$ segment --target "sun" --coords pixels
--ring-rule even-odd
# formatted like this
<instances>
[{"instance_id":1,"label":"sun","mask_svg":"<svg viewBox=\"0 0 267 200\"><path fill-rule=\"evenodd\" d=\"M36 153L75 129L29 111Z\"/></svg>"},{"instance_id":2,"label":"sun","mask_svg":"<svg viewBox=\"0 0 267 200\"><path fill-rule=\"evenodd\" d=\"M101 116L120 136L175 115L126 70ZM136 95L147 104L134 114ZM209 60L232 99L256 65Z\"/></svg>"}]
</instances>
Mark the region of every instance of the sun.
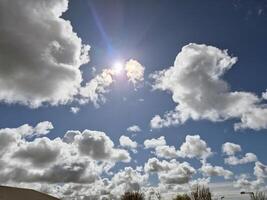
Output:
<instances>
[{"instance_id":1,"label":"sun","mask_svg":"<svg viewBox=\"0 0 267 200\"><path fill-rule=\"evenodd\" d=\"M124 68L123 63L119 61L118 61L114 63L112 67L112 69L113 69L115 74L118 75L119 75L123 72Z\"/></svg>"}]
</instances>

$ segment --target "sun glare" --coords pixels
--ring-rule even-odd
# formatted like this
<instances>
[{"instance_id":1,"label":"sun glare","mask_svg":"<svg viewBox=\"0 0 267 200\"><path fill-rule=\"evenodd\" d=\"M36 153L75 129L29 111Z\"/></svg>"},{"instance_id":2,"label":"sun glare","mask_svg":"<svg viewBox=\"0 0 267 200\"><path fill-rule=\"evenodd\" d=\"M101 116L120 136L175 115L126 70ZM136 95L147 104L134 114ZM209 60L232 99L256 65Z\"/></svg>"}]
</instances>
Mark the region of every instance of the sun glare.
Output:
<instances>
[{"instance_id":1,"label":"sun glare","mask_svg":"<svg viewBox=\"0 0 267 200\"><path fill-rule=\"evenodd\" d=\"M123 71L123 64L120 62L118 61L114 63L112 68L113 68L114 71L116 75L120 75Z\"/></svg>"}]
</instances>

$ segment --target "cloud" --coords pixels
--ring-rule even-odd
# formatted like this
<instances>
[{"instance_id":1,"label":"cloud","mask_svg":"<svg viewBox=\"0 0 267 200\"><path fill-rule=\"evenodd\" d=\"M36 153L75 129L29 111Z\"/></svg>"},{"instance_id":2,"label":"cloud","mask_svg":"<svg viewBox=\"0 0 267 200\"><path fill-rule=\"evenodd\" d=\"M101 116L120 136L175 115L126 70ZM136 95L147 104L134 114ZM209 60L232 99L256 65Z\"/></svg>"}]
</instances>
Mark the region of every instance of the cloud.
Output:
<instances>
[{"instance_id":1,"label":"cloud","mask_svg":"<svg viewBox=\"0 0 267 200\"><path fill-rule=\"evenodd\" d=\"M146 163L144 168L146 172L153 173L157 173L162 184L184 184L189 182L191 178L196 172L194 168L190 166L190 164L186 162L180 163L174 159L170 161L165 161L167 160L160 161L156 158L150 158L147 163Z\"/></svg>"},{"instance_id":2,"label":"cloud","mask_svg":"<svg viewBox=\"0 0 267 200\"><path fill-rule=\"evenodd\" d=\"M127 162L130 161L130 157L128 152L124 150L114 148L114 144L108 136L103 132L87 130L86 130L81 133L78 133L74 138L74 143L76 143L78 147L79 151L82 155L86 155L90 157L95 160L104 160L119 161L123 161Z\"/></svg>"},{"instance_id":3,"label":"cloud","mask_svg":"<svg viewBox=\"0 0 267 200\"><path fill-rule=\"evenodd\" d=\"M47 121L44 121L39 123L34 127L27 124L21 125L20 127L14 128L6 128L0 129L0 135L1 137L5 137L6 142L9 141L15 141L20 138L31 137L35 136L37 137L46 135L54 128L51 122ZM14 139L11 139L12 138Z\"/></svg>"},{"instance_id":4,"label":"cloud","mask_svg":"<svg viewBox=\"0 0 267 200\"><path fill-rule=\"evenodd\" d=\"M77 114L80 110L80 108L78 107L71 107L70 110L73 114Z\"/></svg>"},{"instance_id":5,"label":"cloud","mask_svg":"<svg viewBox=\"0 0 267 200\"><path fill-rule=\"evenodd\" d=\"M86 103L91 102L97 107L98 107L100 103L105 103L106 99L105 94L109 92L109 88L115 80L114 76L116 76L120 75L117 68L114 68L110 67L112 68L108 68L101 70L103 71L99 74L95 75L95 77L88 81L84 86L80 87L79 92L79 96L78 101L82 104ZM135 85L139 82L143 81L144 69L144 68L138 61L131 59L130 60L126 62L125 66L122 66L122 70L126 73L127 79Z\"/></svg>"},{"instance_id":6,"label":"cloud","mask_svg":"<svg viewBox=\"0 0 267 200\"><path fill-rule=\"evenodd\" d=\"M256 162L255 164L254 171L254 175L260 179L265 178L267 178L267 165L265 165L260 162Z\"/></svg>"},{"instance_id":7,"label":"cloud","mask_svg":"<svg viewBox=\"0 0 267 200\"><path fill-rule=\"evenodd\" d=\"M0 49L4 49L0 53L0 101L7 103L18 103L34 108L44 105L53 105L66 104L75 100L81 104L92 103L97 107L100 103L104 103L106 100L105 94L109 92L109 88L114 81L113 76L117 75L115 69L111 68L105 69L87 82L83 83L82 74L80 66L90 61L88 54L90 47L82 44L82 41L73 30L71 23L61 17L66 10L67 12L69 0L62 0L52 3L46 0L21 2L13 2L11 5L9 1L5 0L0 2L1 21L0 19L1 30L0 35L2 39L0 43ZM125 63L125 70L128 80L135 85L144 79L144 68L138 61L131 59ZM72 107L70 112L77 113L78 107Z\"/></svg>"},{"instance_id":8,"label":"cloud","mask_svg":"<svg viewBox=\"0 0 267 200\"><path fill-rule=\"evenodd\" d=\"M192 158L196 157L197 158L205 159L212 155L212 151L211 150L207 145L205 141L201 139L199 135L187 135L185 139L185 141L181 146L179 152L178 150L178 155L181 157L185 157Z\"/></svg>"},{"instance_id":9,"label":"cloud","mask_svg":"<svg viewBox=\"0 0 267 200\"><path fill-rule=\"evenodd\" d=\"M81 97L79 100L81 104L92 102L97 108L99 105L99 103L103 103L107 100L106 99L104 95L109 91L108 89L109 87L113 82L114 81L113 76L115 72L111 69L104 69L101 73L97 75L92 79L88 82L87 81L86 85L80 88L80 92L79 93Z\"/></svg>"},{"instance_id":10,"label":"cloud","mask_svg":"<svg viewBox=\"0 0 267 200\"><path fill-rule=\"evenodd\" d=\"M148 175L146 174L142 174L136 170L130 167L127 167L123 170L121 170L112 177L111 181L111 185L109 186L111 189L110 193L115 195L117 196L122 194L125 192L139 191L140 190L142 186L146 185L146 184L148 180Z\"/></svg>"},{"instance_id":11,"label":"cloud","mask_svg":"<svg viewBox=\"0 0 267 200\"><path fill-rule=\"evenodd\" d=\"M226 164L233 165L237 165L244 164L252 162L256 162L258 160L256 155L253 153L246 153L244 157L240 158L238 158L235 154L242 151L242 149L240 145L228 142L227 142L222 145L222 152L226 154L228 157L224 159L224 161Z\"/></svg>"},{"instance_id":12,"label":"cloud","mask_svg":"<svg viewBox=\"0 0 267 200\"><path fill-rule=\"evenodd\" d=\"M147 162L146 164L145 162L144 170L147 172L153 173L155 172L159 172L168 171L176 167L178 163L178 162L174 160L168 161L165 160L161 161L156 158L150 158Z\"/></svg>"},{"instance_id":13,"label":"cloud","mask_svg":"<svg viewBox=\"0 0 267 200\"><path fill-rule=\"evenodd\" d=\"M29 106L35 108L45 104L55 105L64 104L72 100L74 95L78 94L78 89L82 80L80 66L89 61L88 54L89 46L83 45L81 40L73 30L70 22L61 18L62 14L68 9L68 0L61 0L56 2L43 0L37 1L14 1L11 3L7 0L3 0L0 3L1 20L0 18L1 30L0 35L1 39L0 46L0 101L7 103L17 103Z\"/></svg>"},{"instance_id":14,"label":"cloud","mask_svg":"<svg viewBox=\"0 0 267 200\"><path fill-rule=\"evenodd\" d=\"M154 138L145 140L144 143L145 148L156 148L158 146L162 146L166 145L166 141L164 136L162 136L156 139Z\"/></svg>"},{"instance_id":15,"label":"cloud","mask_svg":"<svg viewBox=\"0 0 267 200\"><path fill-rule=\"evenodd\" d=\"M267 128L267 109L261 98L252 93L239 91L235 91L231 92L228 83L222 79L223 75L237 62L237 57L231 57L226 50L221 50L216 47L191 43L183 47L175 59L174 66L151 74L150 77L154 80L153 89L168 91L172 93L172 99L177 105L175 109L165 113L163 117L157 115L151 120L150 124L152 128L161 128L184 123L189 119L197 120L206 119L215 122L230 119L240 119L240 121L234 125L235 130L244 129L248 128L258 130Z\"/></svg>"},{"instance_id":16,"label":"cloud","mask_svg":"<svg viewBox=\"0 0 267 200\"><path fill-rule=\"evenodd\" d=\"M224 159L224 161L226 164L233 165L247 164L248 163L257 161L257 156L255 154L251 153L246 153L244 157L240 158L239 158L235 156L229 156L229 157Z\"/></svg>"},{"instance_id":17,"label":"cloud","mask_svg":"<svg viewBox=\"0 0 267 200\"><path fill-rule=\"evenodd\" d=\"M176 158L177 156L177 152L174 146L162 145L164 146L157 146L155 149L155 155L160 158L170 159L172 158Z\"/></svg>"},{"instance_id":18,"label":"cloud","mask_svg":"<svg viewBox=\"0 0 267 200\"><path fill-rule=\"evenodd\" d=\"M124 147L131 149L136 149L137 147L137 142L131 140L129 137L122 135L119 139L120 144L123 148Z\"/></svg>"},{"instance_id":19,"label":"cloud","mask_svg":"<svg viewBox=\"0 0 267 200\"><path fill-rule=\"evenodd\" d=\"M242 150L240 145L228 142L227 142L223 144L222 147L222 152L226 154L227 155L232 156L230 155L235 155L236 153L241 151Z\"/></svg>"},{"instance_id":20,"label":"cloud","mask_svg":"<svg viewBox=\"0 0 267 200\"><path fill-rule=\"evenodd\" d=\"M50 123L42 122L33 127L25 124L17 128L6 128L0 130L0 170L1 168L0 181L1 184L11 184L15 185L19 183L22 184L52 184L63 183L88 184L99 180L102 173L109 173L109 171L116 163L122 161L127 163L130 159L129 153L125 150L116 148L110 138L103 132L87 130L82 132L78 131L68 131L63 138L50 139L46 137L47 131L44 127ZM31 137L36 134L36 130L38 130L38 137ZM41 130L45 131L42 134Z\"/></svg>"},{"instance_id":21,"label":"cloud","mask_svg":"<svg viewBox=\"0 0 267 200\"><path fill-rule=\"evenodd\" d=\"M230 179L233 175L233 173L231 171L227 170L220 166L212 166L211 164L207 163L201 166L200 170L205 176L222 176L226 179Z\"/></svg>"},{"instance_id":22,"label":"cloud","mask_svg":"<svg viewBox=\"0 0 267 200\"><path fill-rule=\"evenodd\" d=\"M145 69L137 60L131 59L130 60L126 62L125 67L126 73L128 80L134 84L135 85L139 82L143 81L144 79L144 71Z\"/></svg>"},{"instance_id":23,"label":"cloud","mask_svg":"<svg viewBox=\"0 0 267 200\"><path fill-rule=\"evenodd\" d=\"M245 174L240 174L242 175L238 176L237 180L233 182L233 186L237 188L239 188L243 190L253 190L262 191L266 191L265 185L264 181L260 178L254 179L256 180L252 180Z\"/></svg>"},{"instance_id":24,"label":"cloud","mask_svg":"<svg viewBox=\"0 0 267 200\"><path fill-rule=\"evenodd\" d=\"M186 157L190 158L194 158L194 157L205 160L210 156L212 155L211 149L208 147L205 141L201 139L199 135L187 135L185 139L185 142L181 145L179 150L175 150L177 149L173 146L166 145L166 141L164 136L162 136L156 139L154 138L145 140L144 143L145 148L151 148L155 149L155 152L153 152L157 157L162 158L169 159L179 157L186 158Z\"/></svg>"},{"instance_id":25,"label":"cloud","mask_svg":"<svg viewBox=\"0 0 267 200\"><path fill-rule=\"evenodd\" d=\"M31 142L26 142L21 144L19 149L14 152L12 158L18 159L25 162L30 161L31 164L36 167L43 167L49 164L55 162L60 153L60 145L57 140L51 141L50 139L46 138L38 138Z\"/></svg>"},{"instance_id":26,"label":"cloud","mask_svg":"<svg viewBox=\"0 0 267 200\"><path fill-rule=\"evenodd\" d=\"M163 194L170 195L180 191L187 192L189 188L197 183L208 183L212 176L223 176L225 179L232 178L236 179L234 183L236 187L249 182L249 188L265 188L265 182L264 181L267 176L267 167L260 162L256 162L254 169L255 180L245 177L242 180L238 175L233 176L232 172L222 167L203 162L201 167L198 171L202 173L203 178L194 178L197 173L196 169L190 163L176 160L176 159L169 160L172 156L161 149L172 149L173 157L184 155L183 158L194 158L205 159L212 154L211 150L206 143L197 135L193 136L189 135L178 151L172 146L167 146L164 136L154 139L147 140L145 147L155 150L155 155L162 158L149 158L147 162L142 165L135 168L129 167L125 164L120 168L113 167L119 162L128 162L131 158L127 151L116 146L106 133L98 131L86 130L82 131L74 130L68 130L62 138L49 139L39 130L38 137L34 136L36 126L48 127L49 122L42 122L34 126L25 124L17 128L8 128L0 129L0 183L6 185L11 185L21 187L35 188L41 191L55 195L61 198L66 197L71 197L84 196L84 198L101 198L105 196L113 199L126 191L140 191L146 194L149 189L153 189L163 191ZM158 177L158 181L153 185L149 185L154 176ZM44 133L48 130L43 128ZM135 147L130 145L127 148Z\"/></svg>"},{"instance_id":27,"label":"cloud","mask_svg":"<svg viewBox=\"0 0 267 200\"><path fill-rule=\"evenodd\" d=\"M190 166L190 164L186 162L185 162L178 164L175 168L166 172L163 172L159 174L159 178L161 183L166 184L183 184L188 183L196 172L194 168Z\"/></svg>"},{"instance_id":28,"label":"cloud","mask_svg":"<svg viewBox=\"0 0 267 200\"><path fill-rule=\"evenodd\" d=\"M266 100L267 100L267 88L266 91L262 93L262 98Z\"/></svg>"},{"instance_id":29,"label":"cloud","mask_svg":"<svg viewBox=\"0 0 267 200\"><path fill-rule=\"evenodd\" d=\"M128 133L129 132L140 132L141 130L141 128L137 125L133 125L127 128Z\"/></svg>"}]
</instances>

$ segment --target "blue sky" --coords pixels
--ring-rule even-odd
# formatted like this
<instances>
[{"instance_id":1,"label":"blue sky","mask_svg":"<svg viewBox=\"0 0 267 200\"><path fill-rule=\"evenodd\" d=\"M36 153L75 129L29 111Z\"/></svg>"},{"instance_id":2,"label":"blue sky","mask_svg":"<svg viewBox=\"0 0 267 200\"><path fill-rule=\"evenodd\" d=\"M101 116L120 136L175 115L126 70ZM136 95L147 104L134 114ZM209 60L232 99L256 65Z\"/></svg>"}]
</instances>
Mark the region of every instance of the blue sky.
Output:
<instances>
[{"instance_id":1,"label":"blue sky","mask_svg":"<svg viewBox=\"0 0 267 200\"><path fill-rule=\"evenodd\" d=\"M4 152L0 163L12 162L4 168L10 172L0 177L1 184L30 187L40 190L45 187L45 192L56 194L51 188L57 186L59 195L65 196L64 190L71 191L69 195L102 196L91 189L105 185L104 178L108 178L108 194L113 195L123 191L136 189L136 185L172 194L176 191L184 192L193 185L198 178L206 178L198 183L209 182L211 188L215 188L217 194L224 194L226 188L233 191L228 198L237 198L240 190L266 190L267 165L266 148L267 111L266 70L267 1L261 1L162 1L120 1L58 0L55 4L50 1L40 0L36 2L0 2L3 10L0 33L0 77L0 111L3 115L0 119L0 136L4 137L0 140L0 152ZM45 173L54 172L55 166L68 166L70 170L77 162L86 166L82 175L91 179L71 178L67 181L53 180ZM19 163L24 160L28 161L19 170L32 169L43 175L34 175L29 172L28 177L11 176L17 173ZM148 160L153 158L163 165L170 165L168 169L154 171L148 167ZM149 148L145 145L144 141L161 137L163 135L167 143ZM18 138L11 149L3 144L9 144L6 135ZM74 131L70 144L66 142L66 132ZM126 129L134 125L138 126L140 130L133 132ZM176 177L175 185L168 183L170 175ZM78 185L88 192L79 192L73 188ZM93 171L100 168L94 177L86 170ZM34 156L31 151L38 147L43 144ZM186 174L176 169L183 168L190 171ZM103 143L97 143L98 133L102 138ZM228 142L228 147L222 153L222 146ZM168 158L166 151L170 151L175 154ZM86 56L86 45L90 46L90 51ZM153 119L158 115L158 122L153 124ZM122 141L122 136L128 136L128 141ZM53 149L54 142L61 150ZM19 127L26 124L30 127L23 127L23 132ZM70 152L76 148L74 158ZM70 109L76 109L77 113L73 113ZM167 150L162 153L161 146ZM190 138L196 142L190 144ZM226 158L233 159L227 163ZM125 178L127 173L131 178ZM119 67L114 66L119 62Z\"/></svg>"}]
</instances>

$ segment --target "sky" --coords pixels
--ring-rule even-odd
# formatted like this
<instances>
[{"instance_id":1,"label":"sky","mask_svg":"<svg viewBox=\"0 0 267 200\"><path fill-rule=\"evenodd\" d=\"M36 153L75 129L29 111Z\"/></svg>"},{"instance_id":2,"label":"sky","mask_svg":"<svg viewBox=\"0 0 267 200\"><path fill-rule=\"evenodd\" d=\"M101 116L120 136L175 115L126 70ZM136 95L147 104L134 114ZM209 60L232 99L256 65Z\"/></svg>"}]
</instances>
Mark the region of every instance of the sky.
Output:
<instances>
[{"instance_id":1,"label":"sky","mask_svg":"<svg viewBox=\"0 0 267 200\"><path fill-rule=\"evenodd\" d=\"M179 193L187 193L198 184L209 186L215 199L223 195L227 199L249 199L246 195L241 196L239 191L267 191L267 129L267 63L266 59L267 33L267 1L263 0L196 1L154 0L141 1L127 0L32 0L18 1L0 0L0 184L21 187L32 188L65 199L102 199L106 197L117 199L123 192L140 190L148 197L159 191L165 199L170 198Z\"/></svg>"}]
</instances>

